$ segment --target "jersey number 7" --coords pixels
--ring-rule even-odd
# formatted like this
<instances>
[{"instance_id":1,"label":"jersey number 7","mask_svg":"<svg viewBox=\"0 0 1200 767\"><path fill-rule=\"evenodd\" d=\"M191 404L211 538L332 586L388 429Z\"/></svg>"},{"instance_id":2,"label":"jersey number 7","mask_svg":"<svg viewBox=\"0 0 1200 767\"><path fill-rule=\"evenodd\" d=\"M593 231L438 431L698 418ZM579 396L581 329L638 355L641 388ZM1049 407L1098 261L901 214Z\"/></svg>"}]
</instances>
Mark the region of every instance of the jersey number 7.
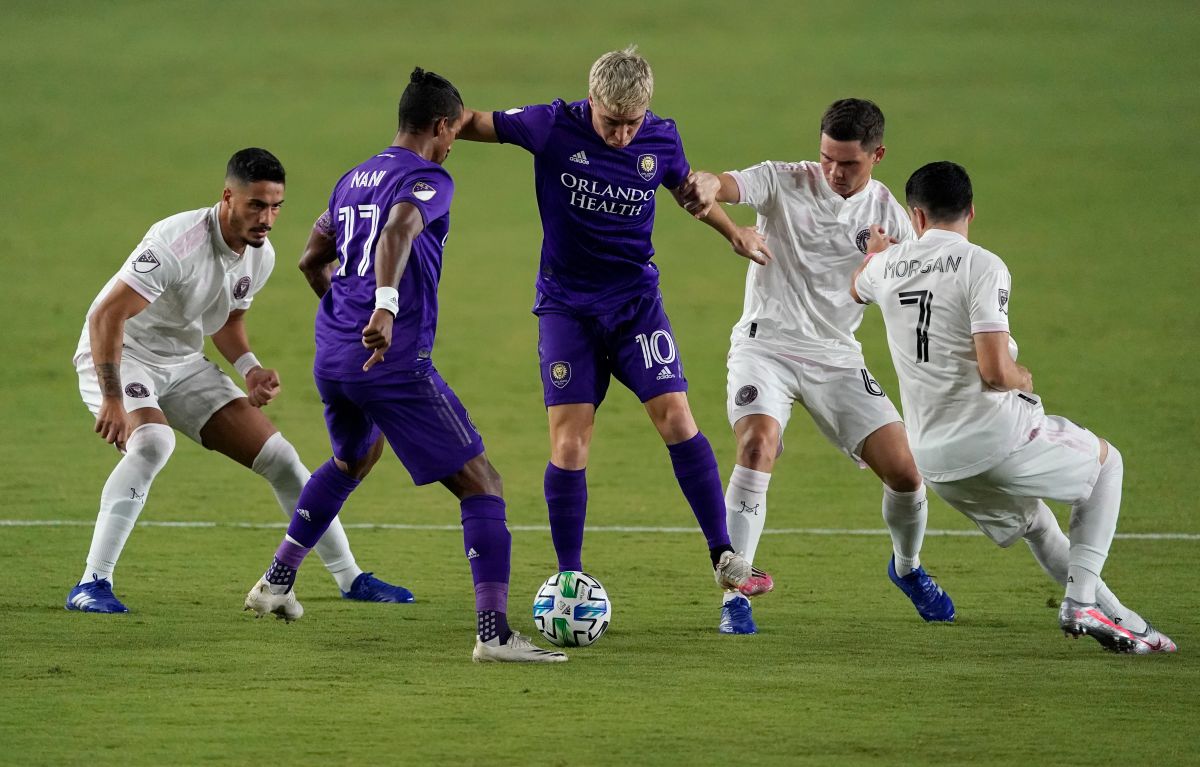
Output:
<instances>
[{"instance_id":1,"label":"jersey number 7","mask_svg":"<svg viewBox=\"0 0 1200 767\"><path fill-rule=\"evenodd\" d=\"M929 361L929 339L928 332L932 311L933 291L924 290L898 292L901 306L916 306L920 309L916 329L916 363Z\"/></svg>"}]
</instances>

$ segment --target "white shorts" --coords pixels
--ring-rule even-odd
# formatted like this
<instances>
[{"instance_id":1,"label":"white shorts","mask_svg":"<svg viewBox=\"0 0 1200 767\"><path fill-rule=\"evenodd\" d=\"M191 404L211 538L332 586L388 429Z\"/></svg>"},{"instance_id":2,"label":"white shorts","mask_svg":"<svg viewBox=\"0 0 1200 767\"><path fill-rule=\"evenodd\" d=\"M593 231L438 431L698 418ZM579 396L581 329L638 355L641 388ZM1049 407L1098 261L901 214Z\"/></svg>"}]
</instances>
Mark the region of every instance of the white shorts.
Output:
<instances>
[{"instance_id":1,"label":"white shorts","mask_svg":"<svg viewBox=\"0 0 1200 767\"><path fill-rule=\"evenodd\" d=\"M832 444L862 466L860 452L863 443L869 435L885 425L901 421L899 413L865 367L853 368L832 367L811 361L790 358L752 344L733 344L728 355L727 410L731 426L746 415L765 414L778 421L782 432L787 426L794 403L798 402L809 412L819 429Z\"/></svg>"},{"instance_id":2,"label":"white shorts","mask_svg":"<svg viewBox=\"0 0 1200 767\"><path fill-rule=\"evenodd\" d=\"M979 475L947 482L926 481L927 485L949 504L973 521L989 538L1002 547L1007 547L1022 537L1033 519L1039 499L1048 499L1074 504L1090 497L1100 470L1100 440L1096 435L1065 418L1047 415L1033 425L1030 439L1018 447L997 465Z\"/></svg>"},{"instance_id":3,"label":"white shorts","mask_svg":"<svg viewBox=\"0 0 1200 767\"><path fill-rule=\"evenodd\" d=\"M129 412L147 407L162 410L169 425L201 444L200 431L216 412L230 402L246 396L223 371L205 357L192 362L170 367L150 365L122 355L121 378L124 389L124 406ZM83 353L74 359L79 379L79 389L84 403L94 416L98 414L102 398L91 354Z\"/></svg>"}]
</instances>

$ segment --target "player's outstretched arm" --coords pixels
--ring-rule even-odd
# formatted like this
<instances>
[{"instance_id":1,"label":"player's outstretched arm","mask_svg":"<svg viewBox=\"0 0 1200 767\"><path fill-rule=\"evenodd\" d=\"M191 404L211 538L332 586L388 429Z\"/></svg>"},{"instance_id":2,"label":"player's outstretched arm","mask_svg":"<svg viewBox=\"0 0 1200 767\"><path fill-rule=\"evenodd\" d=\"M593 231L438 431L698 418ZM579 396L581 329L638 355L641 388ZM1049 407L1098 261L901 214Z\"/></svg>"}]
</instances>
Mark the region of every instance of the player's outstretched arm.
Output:
<instances>
[{"instance_id":1,"label":"player's outstretched arm","mask_svg":"<svg viewBox=\"0 0 1200 767\"><path fill-rule=\"evenodd\" d=\"M676 196L682 207L698 219L707 215L715 202L734 204L741 202L740 190L735 180L727 172L718 175L703 171L692 171L678 189Z\"/></svg>"},{"instance_id":2,"label":"player's outstretched arm","mask_svg":"<svg viewBox=\"0 0 1200 767\"><path fill-rule=\"evenodd\" d=\"M123 391L120 372L124 325L128 319L143 311L151 303L122 280L118 280L88 319L88 327L92 356L99 383L102 399L94 429L105 441L123 450L128 433L128 423L123 401Z\"/></svg>"},{"instance_id":3,"label":"player's outstretched arm","mask_svg":"<svg viewBox=\"0 0 1200 767\"><path fill-rule=\"evenodd\" d=\"M365 347L374 351L362 368L365 372L382 360L391 343L393 319L398 312L398 287L410 256L413 242L425 227L418 207L403 201L390 208L388 220L381 233L376 252L375 269L376 287L376 307L362 333L362 342Z\"/></svg>"},{"instance_id":4,"label":"player's outstretched arm","mask_svg":"<svg viewBox=\"0 0 1200 767\"><path fill-rule=\"evenodd\" d=\"M224 326L212 335L213 344L244 378L249 402L253 407L264 407L281 392L281 383L276 369L265 369L251 352L245 328L244 317L246 310L237 309L230 313Z\"/></svg>"},{"instance_id":5,"label":"player's outstretched arm","mask_svg":"<svg viewBox=\"0 0 1200 767\"><path fill-rule=\"evenodd\" d=\"M710 205L704 214L695 216L717 231L729 242L735 253L761 265L768 264L773 257L764 237L755 227L743 227L736 225L718 205ZM671 191L680 206L688 210L687 198L689 193L686 188L688 181Z\"/></svg>"},{"instance_id":6,"label":"player's outstretched arm","mask_svg":"<svg viewBox=\"0 0 1200 767\"><path fill-rule=\"evenodd\" d=\"M1019 390L1027 392L1033 392L1032 377L1030 371L1013 359L1009 350L1009 333L1004 331L974 333L973 336L981 379L988 388L1000 391Z\"/></svg>"},{"instance_id":7,"label":"player's outstretched arm","mask_svg":"<svg viewBox=\"0 0 1200 767\"><path fill-rule=\"evenodd\" d=\"M332 264L337 261L336 240L329 211L325 210L314 224L298 265L310 286L319 298L324 296L330 287L330 274Z\"/></svg>"},{"instance_id":8,"label":"player's outstretched arm","mask_svg":"<svg viewBox=\"0 0 1200 767\"><path fill-rule=\"evenodd\" d=\"M462 126L458 135L459 139L482 142L498 143L499 139L495 129L492 111L482 112L464 108L462 120Z\"/></svg>"}]
</instances>

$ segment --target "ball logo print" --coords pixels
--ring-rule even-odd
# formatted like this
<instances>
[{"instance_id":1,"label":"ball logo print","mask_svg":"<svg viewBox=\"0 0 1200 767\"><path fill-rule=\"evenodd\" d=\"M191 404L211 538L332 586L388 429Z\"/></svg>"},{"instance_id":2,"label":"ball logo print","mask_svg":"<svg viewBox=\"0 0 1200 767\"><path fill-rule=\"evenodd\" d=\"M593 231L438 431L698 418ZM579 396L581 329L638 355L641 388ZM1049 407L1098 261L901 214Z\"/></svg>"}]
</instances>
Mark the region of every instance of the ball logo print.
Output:
<instances>
[{"instance_id":1,"label":"ball logo print","mask_svg":"<svg viewBox=\"0 0 1200 767\"><path fill-rule=\"evenodd\" d=\"M604 587L593 577L585 573L566 571L554 574L544 582L535 596L532 613L535 625L543 636L555 646L583 647L594 643L606 632L611 620L612 606Z\"/></svg>"}]
</instances>

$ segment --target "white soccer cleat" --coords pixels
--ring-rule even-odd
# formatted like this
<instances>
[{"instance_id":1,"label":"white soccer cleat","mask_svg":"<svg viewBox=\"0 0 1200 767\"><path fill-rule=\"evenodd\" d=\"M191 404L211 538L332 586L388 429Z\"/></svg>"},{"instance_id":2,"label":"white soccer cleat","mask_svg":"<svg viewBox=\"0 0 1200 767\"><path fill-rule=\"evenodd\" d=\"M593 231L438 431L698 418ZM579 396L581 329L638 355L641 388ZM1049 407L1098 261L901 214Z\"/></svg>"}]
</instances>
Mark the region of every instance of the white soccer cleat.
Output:
<instances>
[{"instance_id":1,"label":"white soccer cleat","mask_svg":"<svg viewBox=\"0 0 1200 767\"><path fill-rule=\"evenodd\" d=\"M721 556L714 570L715 581L723 589L737 591L748 598L770 592L774 587L773 578L767 573L751 566L745 558L733 551L724 551Z\"/></svg>"},{"instance_id":2,"label":"white soccer cleat","mask_svg":"<svg viewBox=\"0 0 1200 767\"><path fill-rule=\"evenodd\" d=\"M475 662L565 662L569 659L563 652L542 650L536 646L526 637L518 632L513 631L507 643L495 646L486 644L477 637L472 659Z\"/></svg>"},{"instance_id":3,"label":"white soccer cleat","mask_svg":"<svg viewBox=\"0 0 1200 767\"><path fill-rule=\"evenodd\" d=\"M1131 632L1117 624L1100 610L1095 603L1081 603L1069 598L1064 598L1060 605L1059 616L1059 624L1065 635L1069 637L1091 636L1107 650L1117 653L1133 653L1136 649L1137 641Z\"/></svg>"},{"instance_id":4,"label":"white soccer cleat","mask_svg":"<svg viewBox=\"0 0 1200 767\"><path fill-rule=\"evenodd\" d=\"M284 594L273 594L265 578L261 578L247 594L244 603L244 611L253 611L256 618L261 618L269 614L273 614L289 623L302 617L304 611L302 606L296 598L294 591L290 590Z\"/></svg>"},{"instance_id":5,"label":"white soccer cleat","mask_svg":"<svg viewBox=\"0 0 1200 767\"><path fill-rule=\"evenodd\" d=\"M1146 629L1141 633L1130 631L1136 643L1134 647L1130 652L1136 654L1172 653L1177 652L1177 646L1170 638L1156 629L1147 622Z\"/></svg>"}]
</instances>

